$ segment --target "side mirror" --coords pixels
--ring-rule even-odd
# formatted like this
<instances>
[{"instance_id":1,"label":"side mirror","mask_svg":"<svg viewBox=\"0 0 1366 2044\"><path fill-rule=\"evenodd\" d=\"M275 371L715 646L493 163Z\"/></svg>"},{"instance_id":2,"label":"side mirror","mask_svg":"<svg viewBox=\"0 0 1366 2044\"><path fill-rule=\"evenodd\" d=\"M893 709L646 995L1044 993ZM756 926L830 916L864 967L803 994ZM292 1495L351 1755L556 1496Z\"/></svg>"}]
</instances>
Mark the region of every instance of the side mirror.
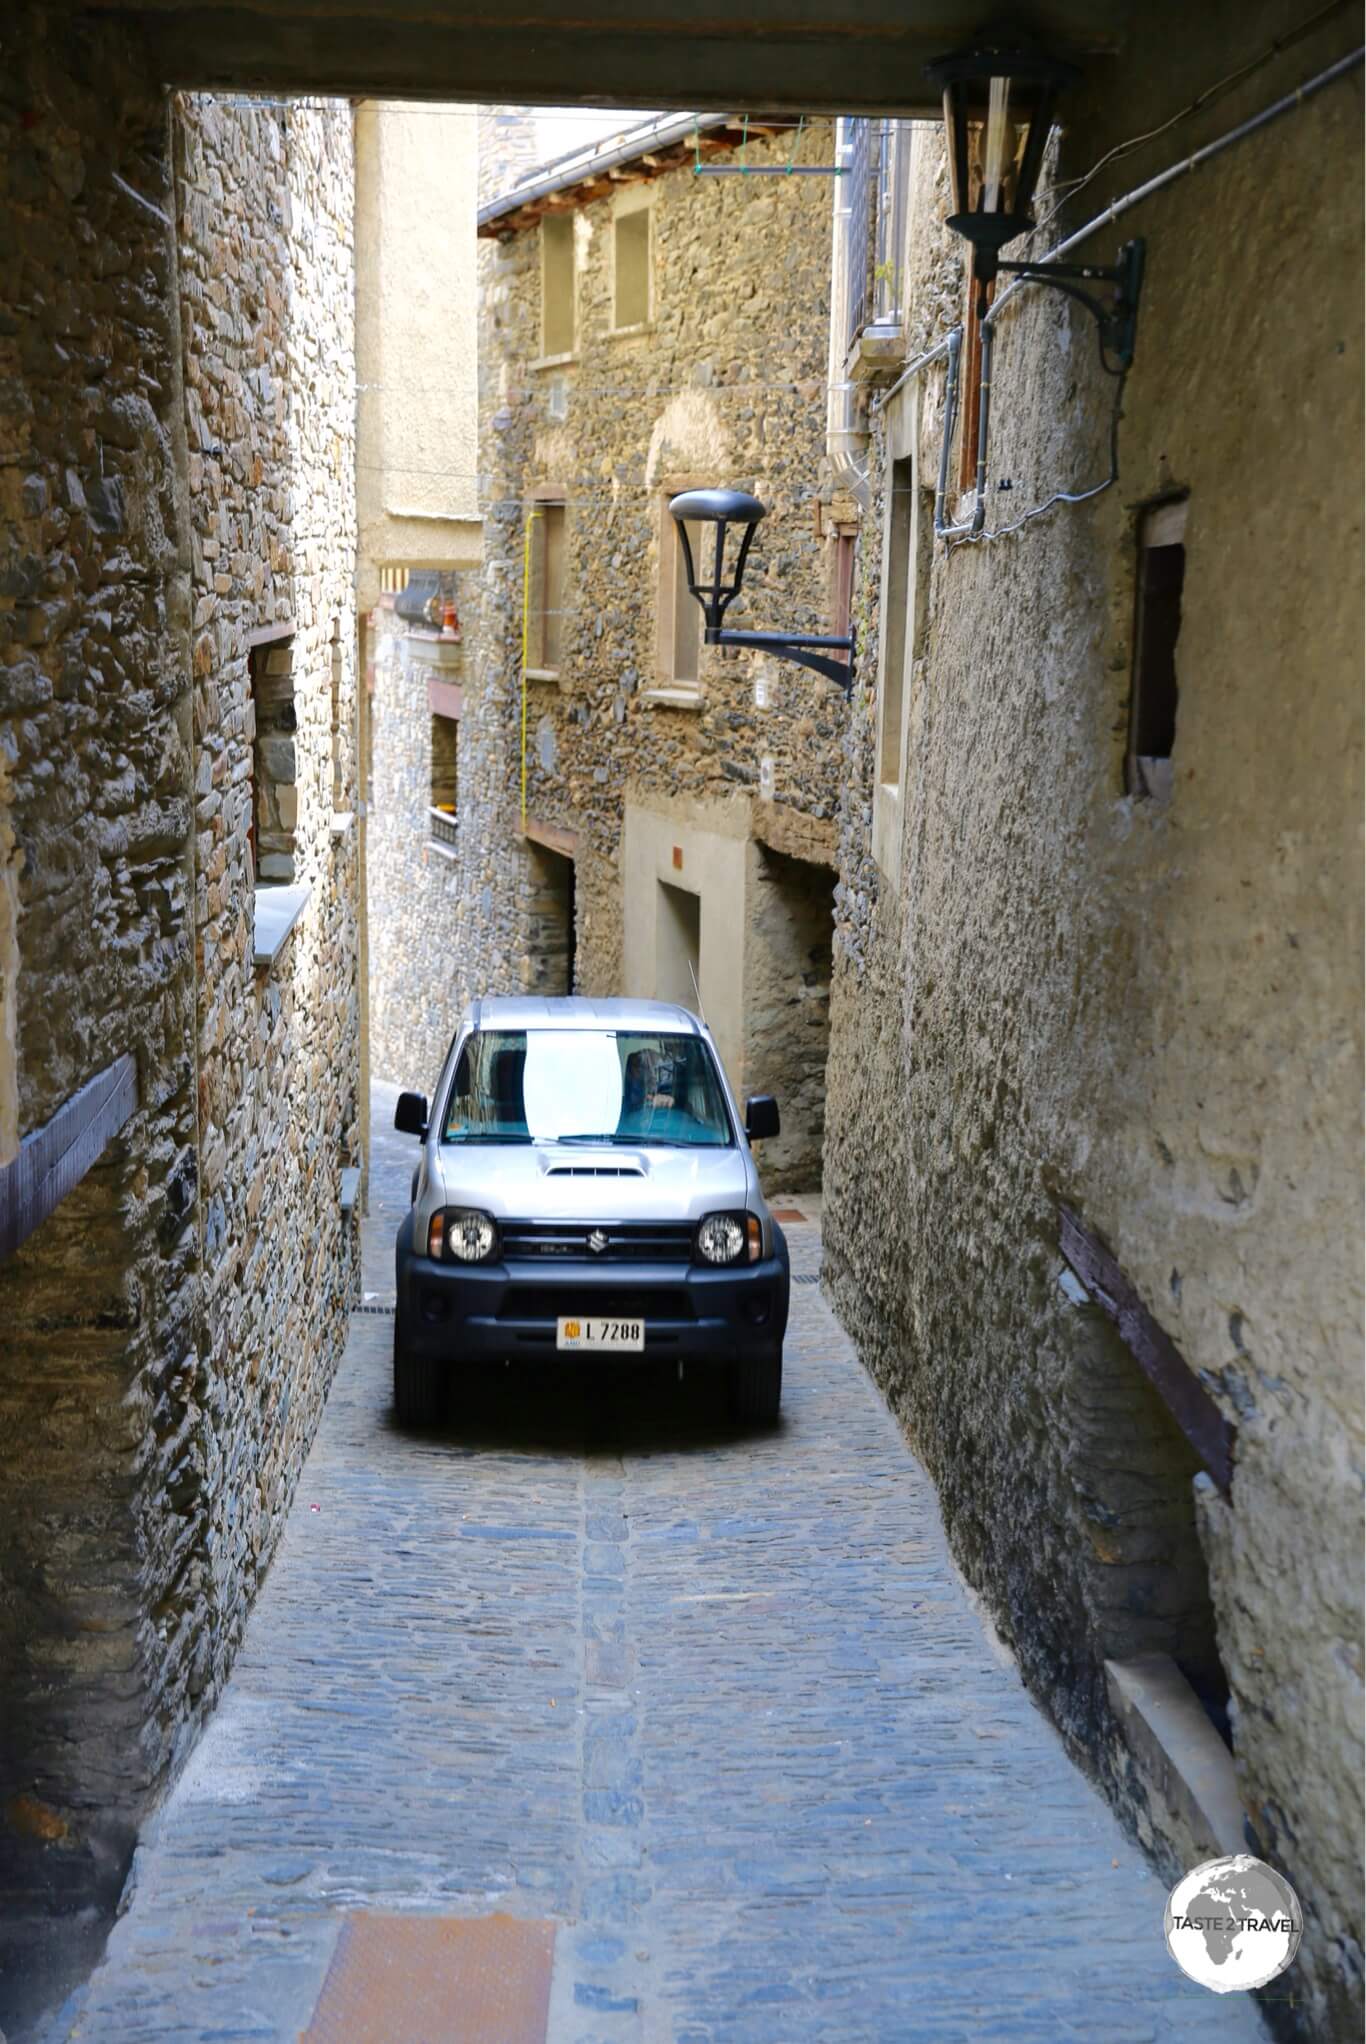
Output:
<instances>
[{"instance_id":1,"label":"side mirror","mask_svg":"<svg viewBox=\"0 0 1366 2044\"><path fill-rule=\"evenodd\" d=\"M746 1103L746 1134L752 1140L776 1137L780 1131L780 1117L777 1100L770 1095L751 1096Z\"/></svg>"},{"instance_id":2,"label":"side mirror","mask_svg":"<svg viewBox=\"0 0 1366 2044\"><path fill-rule=\"evenodd\" d=\"M425 1096L411 1091L405 1091L400 1093L395 1109L394 1126L397 1131L414 1135L421 1138L426 1136L428 1119L428 1103Z\"/></svg>"}]
</instances>

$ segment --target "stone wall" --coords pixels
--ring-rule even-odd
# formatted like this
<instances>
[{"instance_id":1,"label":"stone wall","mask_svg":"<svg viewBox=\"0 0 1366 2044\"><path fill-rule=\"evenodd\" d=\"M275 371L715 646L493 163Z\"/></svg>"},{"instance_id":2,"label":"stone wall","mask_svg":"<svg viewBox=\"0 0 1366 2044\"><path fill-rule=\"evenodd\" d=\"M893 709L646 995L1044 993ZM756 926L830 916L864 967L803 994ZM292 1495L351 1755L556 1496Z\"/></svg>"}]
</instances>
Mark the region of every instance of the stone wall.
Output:
<instances>
[{"instance_id":1,"label":"stone wall","mask_svg":"<svg viewBox=\"0 0 1366 2044\"><path fill-rule=\"evenodd\" d=\"M476 993L516 991L521 983L523 896L531 881L513 841L515 698L505 677L480 659L475 627L476 577L459 575L442 579L459 603L465 634L458 645L443 644L434 631L405 624L388 603L371 615L368 632L370 783L367 820L367 890L370 939L370 1057L376 1076L420 1090L431 1090L463 1007ZM431 825L431 713L429 687L431 681L460 693L455 842L436 842ZM487 561L485 573L497 576L507 563Z\"/></svg>"},{"instance_id":2,"label":"stone wall","mask_svg":"<svg viewBox=\"0 0 1366 2044\"><path fill-rule=\"evenodd\" d=\"M0 1888L7 1914L116 1896L140 1816L220 1688L319 1413L354 1280L350 1227L337 1211L340 1170L358 1144L354 839L333 812L350 804L355 698L351 589L354 508L349 109L246 110L196 99L169 108L133 42L89 23L76 39L27 9L4 24L0 225L7 281L0 313L0 759L5 914L0 919L12 1149L122 1051L137 1061L138 1108L78 1186L0 1267L6 1331L0 1380L4 1589L0 1602ZM276 793L295 802L295 876L309 902L271 972L255 970L250 852L254 719L248 679L252 640L287 628L290 653L293 782Z\"/></svg>"},{"instance_id":3,"label":"stone wall","mask_svg":"<svg viewBox=\"0 0 1366 2044\"><path fill-rule=\"evenodd\" d=\"M204 1516L197 1459L199 1266L193 989L188 557L183 546L183 431L177 363L170 169L165 106L127 37L90 23L76 42L42 10L20 7L0 27L0 870L10 911L3 1002L11 1142L38 1130L83 1083L125 1051L137 1060L138 1108L86 1179L0 1268L0 1722L0 1914L9 1919L46 1899L118 1893L138 1811L203 1683L188 1614L199 1601Z\"/></svg>"},{"instance_id":4,"label":"stone wall","mask_svg":"<svg viewBox=\"0 0 1366 2044\"><path fill-rule=\"evenodd\" d=\"M861 702L846 748L824 1215L826 1268L839 1308L938 1483L955 1552L1072 1748L1122 1797L1135 1792L1105 1704L1102 1659L1152 1643L1178 1654L1203 1596L1185 1453L1123 1347L1096 1351L1095 1315L1060 1286L1057 1198L1081 1210L1238 1431L1231 1501L1201 1484L1200 1525L1240 1780L1261 1848L1288 1870L1309 1913L1305 1944L1277 2017L1325 2039L1360 2025L1360 1383L1359 1078L1360 558L1346 504L1359 501L1360 304L1352 278L1358 223L1331 170L1357 144L1359 88L1346 82L1153 199L1085 251L1106 262L1129 232L1150 242L1136 361L1123 396L1119 486L998 540L936 552L910 720L901 838L889 873L872 852L874 701ZM1058 294L1027 289L1001 320L994 368L989 525L1105 475L1113 384L1099 374L1093 325ZM1115 84L1071 105L1059 175L1078 176L1122 138L1152 128L1284 28L1283 10L1261 6L1230 26L1163 7L1145 16ZM1173 793L1165 804L1124 793L1138 509L1189 491ZM1055 233L1268 102L1338 53L1330 26L1163 139L1102 172ZM912 182L914 354L956 317L962 301L937 132L925 129ZM943 396L942 368L886 409L871 449L879 510L889 430L903 432L932 482ZM865 646L876 644L880 535L869 529L860 588Z\"/></svg>"},{"instance_id":5,"label":"stone wall","mask_svg":"<svg viewBox=\"0 0 1366 2044\"><path fill-rule=\"evenodd\" d=\"M459 850L438 868L418 828L429 768L418 649L379 639L372 707L374 802L370 823L375 1068L432 1076L461 1003L473 992L558 983L564 971L566 878L545 860L572 852L576 989L591 994L624 990L623 819L627 801L692 820L711 804L725 837L761 837L828 868L833 856L842 697L830 682L750 656L706 655L691 699L659 685L659 558L667 487L721 479L755 487L770 509L731 621L830 630L830 550L817 525L823 466L830 192L825 179L694 178L691 161L652 183L654 319L638 331L612 332L612 199L577 209L577 343L572 360L539 367L541 255L536 230L481 244L480 386L485 560L481 575L459 577L463 640ZM567 505L560 679L530 681L522 699L523 563L528 513L557 494ZM759 1088L769 1064L784 1074L790 1003L768 1002L766 1028L735 1032L737 1063ZM799 163L831 162L830 124L814 122L796 144ZM787 133L749 145L754 167L788 161L794 139ZM520 159L507 109L487 138L500 163ZM799 1145L802 1170L816 1171L820 1136ZM736 986L745 971L742 948L722 968ZM523 716L527 833L522 833Z\"/></svg>"},{"instance_id":6,"label":"stone wall","mask_svg":"<svg viewBox=\"0 0 1366 2044\"><path fill-rule=\"evenodd\" d=\"M204 1366L207 1610L201 1645L208 1680L221 1680L277 1537L339 1355L359 1269L353 1222L339 1207L341 1169L360 1160L355 803L356 694L352 123L344 104L246 105L190 96L176 102L177 196L194 597L195 905L207 1349ZM258 883L288 879L307 893L297 924L272 963L257 956ZM288 792L289 861L268 827ZM253 783L274 782L271 802L253 801ZM247 837L255 806L258 872Z\"/></svg>"}]
</instances>

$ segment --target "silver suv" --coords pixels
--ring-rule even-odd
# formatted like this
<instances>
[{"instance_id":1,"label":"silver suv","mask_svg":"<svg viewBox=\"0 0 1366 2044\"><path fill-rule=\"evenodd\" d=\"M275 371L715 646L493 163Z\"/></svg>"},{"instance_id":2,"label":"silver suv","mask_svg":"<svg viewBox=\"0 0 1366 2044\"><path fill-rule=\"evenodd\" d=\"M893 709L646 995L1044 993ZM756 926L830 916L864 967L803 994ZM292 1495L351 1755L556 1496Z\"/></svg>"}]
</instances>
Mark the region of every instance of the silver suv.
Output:
<instances>
[{"instance_id":1,"label":"silver suv","mask_svg":"<svg viewBox=\"0 0 1366 2044\"><path fill-rule=\"evenodd\" d=\"M400 1094L394 1126L421 1138L422 1152L396 1250L395 1403L401 1423L429 1423L462 1363L542 1356L630 1356L727 1365L736 1415L770 1425L778 1416L790 1278L786 1243L765 1202L748 1140L778 1133L778 1107L770 1096L751 1098L742 1120L707 1026L684 1009L660 1001L488 998L474 1003L457 1032L438 1079L432 1111L419 1093Z\"/></svg>"}]
</instances>

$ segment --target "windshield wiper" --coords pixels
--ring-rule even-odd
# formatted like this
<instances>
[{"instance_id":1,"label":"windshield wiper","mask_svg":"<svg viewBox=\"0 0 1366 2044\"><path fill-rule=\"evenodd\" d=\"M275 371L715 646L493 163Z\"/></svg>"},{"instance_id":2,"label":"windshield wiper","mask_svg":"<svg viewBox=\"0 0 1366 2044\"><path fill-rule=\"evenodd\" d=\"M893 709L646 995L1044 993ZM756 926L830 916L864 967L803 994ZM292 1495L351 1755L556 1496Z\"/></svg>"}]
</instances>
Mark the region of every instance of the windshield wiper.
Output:
<instances>
[{"instance_id":1,"label":"windshield wiper","mask_svg":"<svg viewBox=\"0 0 1366 2044\"><path fill-rule=\"evenodd\" d=\"M472 1143L495 1144L530 1144L533 1140L530 1135L505 1132L487 1132L473 1130L450 1133L442 1139L448 1143L459 1144Z\"/></svg>"},{"instance_id":2,"label":"windshield wiper","mask_svg":"<svg viewBox=\"0 0 1366 2044\"><path fill-rule=\"evenodd\" d=\"M615 1132L593 1131L558 1136L548 1139L558 1143L585 1143L592 1142L613 1143L620 1140Z\"/></svg>"}]
</instances>

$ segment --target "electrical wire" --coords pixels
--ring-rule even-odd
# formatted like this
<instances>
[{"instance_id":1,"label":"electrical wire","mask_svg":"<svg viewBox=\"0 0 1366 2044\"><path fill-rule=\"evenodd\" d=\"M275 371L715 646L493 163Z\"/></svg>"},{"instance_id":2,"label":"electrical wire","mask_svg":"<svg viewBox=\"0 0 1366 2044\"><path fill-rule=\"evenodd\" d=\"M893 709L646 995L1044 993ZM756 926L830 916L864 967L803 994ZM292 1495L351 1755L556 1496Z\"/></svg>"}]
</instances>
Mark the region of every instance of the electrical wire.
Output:
<instances>
[{"instance_id":1,"label":"electrical wire","mask_svg":"<svg viewBox=\"0 0 1366 2044\"><path fill-rule=\"evenodd\" d=\"M1062 504L1074 505L1090 501L1116 484L1119 479L1119 433L1128 368L1114 369L1107 363L1102 345L1100 352L1102 370L1114 379L1115 389L1109 424L1109 472L1102 480L1084 489L1074 491L1058 490L1008 525L961 533L946 540L947 550L1011 536Z\"/></svg>"},{"instance_id":2,"label":"electrical wire","mask_svg":"<svg viewBox=\"0 0 1366 2044\"><path fill-rule=\"evenodd\" d=\"M1202 91L1189 103L1155 127L1116 145L1104 155L1082 176L1055 184L1056 202L1034 228L1035 233L1042 232L1075 196L1106 168L1149 142L1159 138L1220 99L1253 74L1304 38L1329 17L1341 11L1348 0L1330 0L1285 35L1272 41L1265 50Z\"/></svg>"}]
</instances>

